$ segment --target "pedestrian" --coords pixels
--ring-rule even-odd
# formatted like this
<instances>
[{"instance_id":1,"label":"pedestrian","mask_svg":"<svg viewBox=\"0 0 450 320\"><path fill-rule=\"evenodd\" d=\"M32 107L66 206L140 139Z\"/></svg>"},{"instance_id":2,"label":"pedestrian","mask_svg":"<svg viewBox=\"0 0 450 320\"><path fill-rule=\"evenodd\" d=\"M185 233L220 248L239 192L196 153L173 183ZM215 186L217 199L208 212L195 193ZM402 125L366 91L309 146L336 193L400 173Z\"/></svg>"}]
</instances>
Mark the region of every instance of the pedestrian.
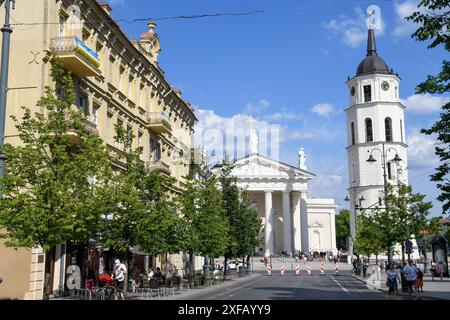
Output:
<instances>
[{"instance_id":1,"label":"pedestrian","mask_svg":"<svg viewBox=\"0 0 450 320\"><path fill-rule=\"evenodd\" d=\"M422 271L418 267L418 272L416 282L416 286L418 291L423 293L423 277L424 275Z\"/></svg>"},{"instance_id":2,"label":"pedestrian","mask_svg":"<svg viewBox=\"0 0 450 320\"><path fill-rule=\"evenodd\" d=\"M441 261L443 260L439 261L436 267L436 273L440 276L441 282L443 279L443 275L445 271L445 265L443 261Z\"/></svg>"},{"instance_id":3,"label":"pedestrian","mask_svg":"<svg viewBox=\"0 0 450 320\"><path fill-rule=\"evenodd\" d=\"M125 281L125 277L127 273L127 269L125 265L118 259L115 260L114 271L114 276L115 286L120 290L124 290Z\"/></svg>"},{"instance_id":4,"label":"pedestrian","mask_svg":"<svg viewBox=\"0 0 450 320\"><path fill-rule=\"evenodd\" d=\"M415 288L417 289L416 284L418 269L417 267L413 265L413 261L411 260L412 259L408 260L408 265L404 268L404 272L408 287L408 291L410 296L411 296ZM416 296L417 300L419 298L418 294L418 290L416 290L415 291Z\"/></svg>"},{"instance_id":5,"label":"pedestrian","mask_svg":"<svg viewBox=\"0 0 450 320\"><path fill-rule=\"evenodd\" d=\"M132 284L132 292L135 293L138 289L140 287L141 281L141 274L139 269L135 267L132 274L133 275Z\"/></svg>"},{"instance_id":6,"label":"pedestrian","mask_svg":"<svg viewBox=\"0 0 450 320\"><path fill-rule=\"evenodd\" d=\"M162 276L162 273L160 267L157 267L155 272L154 274L154 278L160 280L161 280Z\"/></svg>"},{"instance_id":7,"label":"pedestrian","mask_svg":"<svg viewBox=\"0 0 450 320\"><path fill-rule=\"evenodd\" d=\"M395 269L393 264L391 264L390 269L387 273L387 283L386 283L388 287L388 299L390 298L390 294L393 292L395 292L395 293L398 298L398 283L400 280L400 278L396 270Z\"/></svg>"},{"instance_id":8,"label":"pedestrian","mask_svg":"<svg viewBox=\"0 0 450 320\"><path fill-rule=\"evenodd\" d=\"M431 262L430 273L431 271L432 277L432 281L434 281L434 278L436 274L436 266L434 262Z\"/></svg>"},{"instance_id":9,"label":"pedestrian","mask_svg":"<svg viewBox=\"0 0 450 320\"><path fill-rule=\"evenodd\" d=\"M148 270L147 277L148 275L148 279L152 279L154 277L154 273L153 268L151 268Z\"/></svg>"}]
</instances>

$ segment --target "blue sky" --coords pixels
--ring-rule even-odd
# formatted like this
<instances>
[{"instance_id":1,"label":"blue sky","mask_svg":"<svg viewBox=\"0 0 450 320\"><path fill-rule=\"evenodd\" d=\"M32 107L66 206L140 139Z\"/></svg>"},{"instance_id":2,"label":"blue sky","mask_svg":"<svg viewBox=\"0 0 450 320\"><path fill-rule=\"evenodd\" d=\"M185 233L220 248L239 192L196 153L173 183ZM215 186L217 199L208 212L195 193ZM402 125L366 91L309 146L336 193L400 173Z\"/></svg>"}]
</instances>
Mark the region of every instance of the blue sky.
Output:
<instances>
[{"instance_id":1,"label":"blue sky","mask_svg":"<svg viewBox=\"0 0 450 320\"><path fill-rule=\"evenodd\" d=\"M426 194L428 200L434 202L433 216L441 213L442 205L435 199L439 193L429 178L436 165L433 138L419 134L421 128L429 127L439 117L439 108L448 97L414 96L415 86L429 74L435 74L440 71L441 61L449 56L442 48L428 50L425 43L417 42L409 37L416 27L402 18L414 10L417 0L380 1L332 0L245 0L108 0L113 9L112 14L115 19L155 18L171 16L261 10L265 13L242 16L230 16L156 21L162 49L158 60L172 85L182 90L184 98L196 108L201 128L242 128L248 125L247 119L250 114L259 122L254 127L279 130L280 136L279 159L296 166L300 146L306 150L308 170L318 175L310 185L310 196L335 198L337 203L344 207L348 183L346 149L346 123L344 110L348 105L348 93L345 83L347 76L353 77L366 52L366 8L373 3L381 8L382 28L376 31L378 53L401 77L400 95L406 106L406 127L409 163L409 179L414 191ZM121 27L130 38L136 39L147 29L145 21L132 23L120 22ZM214 148L209 140L207 144L209 153Z\"/></svg>"}]
</instances>

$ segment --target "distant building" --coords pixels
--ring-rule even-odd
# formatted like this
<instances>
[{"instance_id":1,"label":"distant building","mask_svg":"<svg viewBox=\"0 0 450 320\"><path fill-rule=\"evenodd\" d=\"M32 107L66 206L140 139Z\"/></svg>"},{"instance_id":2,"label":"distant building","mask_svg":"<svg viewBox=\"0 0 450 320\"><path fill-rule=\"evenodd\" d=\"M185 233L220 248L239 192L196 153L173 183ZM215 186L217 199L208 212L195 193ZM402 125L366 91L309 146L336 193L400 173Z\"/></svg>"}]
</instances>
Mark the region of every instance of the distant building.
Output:
<instances>
[{"instance_id":1,"label":"distant building","mask_svg":"<svg viewBox=\"0 0 450 320\"><path fill-rule=\"evenodd\" d=\"M135 135L134 147L143 146L142 160L149 170L158 170L177 179L172 189L175 194L184 188L183 177L189 174L190 160L183 161L183 155L190 154L194 126L197 120L192 107L183 99L180 91L173 88L167 80L158 62L161 44L153 22L148 23L148 28L138 40L130 40L110 15L110 5L92 0L75 1L69 0L34 0L30 1L18 1L13 12L15 21L36 23L31 26L15 26L11 39L11 46L8 99L5 138L7 143L16 144L20 142L10 116L22 117L21 105L36 109L36 103L43 93L46 86L52 86L49 60L52 53L58 56L67 70L72 72L76 97L76 106L84 111L87 117L86 125L91 132L101 136L109 152L121 154L124 147L114 141L114 124L121 124ZM44 255L41 249L9 249L0 244L0 273L4 279L0 289L0 298L39 299L43 298L44 264ZM65 280L65 271L73 256L81 266L83 248L69 243L58 247L52 252L50 294L62 287ZM140 253L139 262L142 266L164 266L167 262L182 266L182 255L168 255L148 256L135 247L135 253ZM91 253L90 265L82 268L109 268L107 252L100 253L93 245L86 249ZM124 166L118 161L114 166L118 170ZM4 17L5 11L2 5L0 16Z\"/></svg>"}]
</instances>

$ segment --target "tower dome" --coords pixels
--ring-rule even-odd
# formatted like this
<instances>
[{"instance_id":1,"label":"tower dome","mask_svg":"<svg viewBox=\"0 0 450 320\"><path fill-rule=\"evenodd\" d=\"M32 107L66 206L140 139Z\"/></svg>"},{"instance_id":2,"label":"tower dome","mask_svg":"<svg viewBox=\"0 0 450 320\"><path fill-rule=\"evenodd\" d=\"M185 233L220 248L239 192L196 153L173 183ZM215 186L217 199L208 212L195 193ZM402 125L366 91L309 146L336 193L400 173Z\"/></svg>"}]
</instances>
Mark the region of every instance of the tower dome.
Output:
<instances>
[{"instance_id":1,"label":"tower dome","mask_svg":"<svg viewBox=\"0 0 450 320\"><path fill-rule=\"evenodd\" d=\"M358 76L372 74L376 73L381 74L391 74L387 65L382 58L377 55L375 39L374 30L369 28L368 32L367 53L366 57L362 60L357 69L356 75Z\"/></svg>"}]
</instances>

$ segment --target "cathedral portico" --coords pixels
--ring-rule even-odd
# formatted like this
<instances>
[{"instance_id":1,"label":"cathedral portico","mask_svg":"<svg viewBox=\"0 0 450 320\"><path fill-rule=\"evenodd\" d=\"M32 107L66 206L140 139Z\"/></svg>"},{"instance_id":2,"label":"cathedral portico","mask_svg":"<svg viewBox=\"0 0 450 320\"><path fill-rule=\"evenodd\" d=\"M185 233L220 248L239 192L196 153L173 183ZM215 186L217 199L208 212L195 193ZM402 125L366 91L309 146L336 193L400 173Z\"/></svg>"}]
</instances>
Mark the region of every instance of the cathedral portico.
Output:
<instances>
[{"instance_id":1,"label":"cathedral portico","mask_svg":"<svg viewBox=\"0 0 450 320\"><path fill-rule=\"evenodd\" d=\"M257 253L267 256L283 252L289 255L301 252L307 253L312 249L309 239L309 212L307 195L308 189L307 182L316 176L307 171L305 163L306 156L302 148L299 153L299 166L295 167L255 153L236 160L231 174L236 177L238 186L246 190L252 203L263 223L264 227L260 235L262 247L256 248ZM324 227L323 241L322 246L313 248L319 251L336 251L335 244L335 239L331 240L333 227L328 222ZM327 199L333 203L332 213L324 209L324 215L334 214L334 199ZM320 205L320 201L325 199L313 199ZM252 150L257 152L257 147L253 146ZM334 217L328 221L334 221Z\"/></svg>"}]
</instances>

